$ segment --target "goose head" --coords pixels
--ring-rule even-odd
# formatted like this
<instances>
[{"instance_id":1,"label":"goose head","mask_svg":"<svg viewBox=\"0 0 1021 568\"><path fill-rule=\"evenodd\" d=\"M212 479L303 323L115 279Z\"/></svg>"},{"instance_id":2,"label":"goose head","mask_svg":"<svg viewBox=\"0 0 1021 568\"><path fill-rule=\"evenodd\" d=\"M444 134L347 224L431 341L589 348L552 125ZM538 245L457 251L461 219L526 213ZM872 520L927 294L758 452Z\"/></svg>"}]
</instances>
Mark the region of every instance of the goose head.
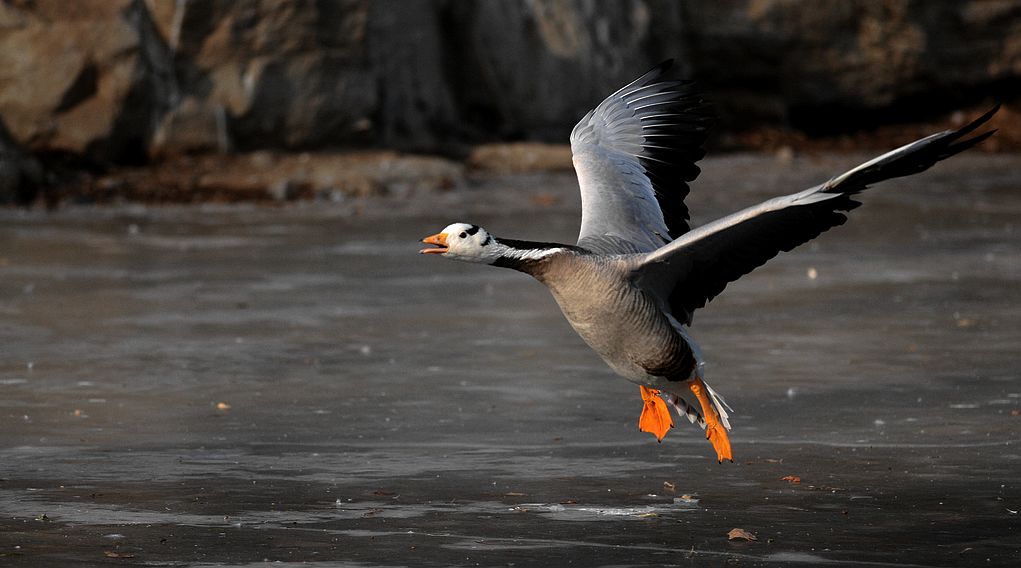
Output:
<instances>
[{"instance_id":1,"label":"goose head","mask_svg":"<svg viewBox=\"0 0 1021 568\"><path fill-rule=\"evenodd\" d=\"M486 230L476 225L465 223L454 223L444 228L441 232L424 238L421 242L435 246L419 251L423 254L439 254L445 257L468 262L491 264L502 254L494 245L496 241Z\"/></svg>"}]
</instances>

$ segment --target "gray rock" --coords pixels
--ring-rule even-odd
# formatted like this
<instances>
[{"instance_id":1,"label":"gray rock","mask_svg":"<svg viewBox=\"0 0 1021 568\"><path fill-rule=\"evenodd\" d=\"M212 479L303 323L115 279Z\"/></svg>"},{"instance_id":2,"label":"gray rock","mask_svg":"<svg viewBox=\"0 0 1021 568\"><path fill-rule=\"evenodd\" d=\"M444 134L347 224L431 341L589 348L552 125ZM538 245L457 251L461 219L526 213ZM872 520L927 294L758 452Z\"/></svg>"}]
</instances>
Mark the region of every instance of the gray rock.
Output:
<instances>
[{"instance_id":1,"label":"gray rock","mask_svg":"<svg viewBox=\"0 0 1021 568\"><path fill-rule=\"evenodd\" d=\"M465 120L493 136L536 138L563 143L575 122L608 94L664 59L675 58L680 77L692 73L681 28L680 3L633 0L618 2L572 2L552 0L529 2L497 0L482 2L452 2L447 13L452 45L445 60L450 68L448 74Z\"/></svg>"},{"instance_id":2,"label":"gray rock","mask_svg":"<svg viewBox=\"0 0 1021 568\"><path fill-rule=\"evenodd\" d=\"M177 2L173 10L165 9L155 15L157 26L173 53L173 63L183 103L162 126L157 147L165 153L227 146L243 150L262 148L308 148L366 139L367 123L379 107L378 82L368 63L367 40L371 3L359 0L333 2L262 0L249 2ZM181 125L198 133L181 133Z\"/></svg>"},{"instance_id":3,"label":"gray rock","mask_svg":"<svg viewBox=\"0 0 1021 568\"><path fill-rule=\"evenodd\" d=\"M224 0L11 0L0 4L0 112L15 140L31 150L66 152L97 160L138 161L150 156L240 150L373 146L462 154L463 144L514 138L563 142L573 123L610 91L665 58L677 58L679 75L697 78L718 104L725 128L786 124L811 132L838 132L884 121L929 118L990 97L1009 98L1021 93L1021 0L926 2L899 0L850 0L838 3L815 0L727 0L716 2L557 0L421 0L255 0L240 2Z\"/></svg>"},{"instance_id":4,"label":"gray rock","mask_svg":"<svg viewBox=\"0 0 1021 568\"><path fill-rule=\"evenodd\" d=\"M683 3L690 59L696 63L693 76L709 87L731 125L757 121L786 124L813 133L831 133L867 127L872 123L923 119L992 98L1012 98L1021 93L1016 85L1021 73L1021 4L1018 0L937 2L910 2L903 0L854 0L834 3L823 0L742 0L725 2Z\"/></svg>"}]
</instances>

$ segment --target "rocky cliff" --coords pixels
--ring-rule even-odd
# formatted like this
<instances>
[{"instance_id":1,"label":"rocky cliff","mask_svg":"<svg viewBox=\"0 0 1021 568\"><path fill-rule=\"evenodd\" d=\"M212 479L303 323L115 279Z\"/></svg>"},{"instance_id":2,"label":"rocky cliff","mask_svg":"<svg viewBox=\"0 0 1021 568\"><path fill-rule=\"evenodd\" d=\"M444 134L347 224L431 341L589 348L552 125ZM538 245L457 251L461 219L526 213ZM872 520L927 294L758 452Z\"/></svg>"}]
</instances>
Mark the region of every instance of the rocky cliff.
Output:
<instances>
[{"instance_id":1,"label":"rocky cliff","mask_svg":"<svg viewBox=\"0 0 1021 568\"><path fill-rule=\"evenodd\" d=\"M812 133L832 133L893 120L916 120L994 99L1011 99L1021 93L1021 0L912 1L908 0L726 0L717 2L537 0L249 0L0 0L0 118L14 141L33 152L66 153L102 163L142 162L156 155L231 150L322 148L328 146L374 146L451 153L464 143L498 139L563 140L575 120L610 91L662 59L676 58L679 75L698 79L717 102L725 130L768 124L790 126Z\"/></svg>"}]
</instances>

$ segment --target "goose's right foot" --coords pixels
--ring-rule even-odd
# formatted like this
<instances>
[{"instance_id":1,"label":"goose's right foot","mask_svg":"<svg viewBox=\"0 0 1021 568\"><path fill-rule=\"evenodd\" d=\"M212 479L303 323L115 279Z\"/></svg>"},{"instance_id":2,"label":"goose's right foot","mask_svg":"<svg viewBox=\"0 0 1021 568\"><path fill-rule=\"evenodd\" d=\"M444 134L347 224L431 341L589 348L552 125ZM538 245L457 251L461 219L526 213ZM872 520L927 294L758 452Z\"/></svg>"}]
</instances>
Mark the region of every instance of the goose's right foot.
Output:
<instances>
[{"instance_id":1,"label":"goose's right foot","mask_svg":"<svg viewBox=\"0 0 1021 568\"><path fill-rule=\"evenodd\" d=\"M642 397L644 401L644 405L639 422L639 427L640 431L651 433L657 437L657 441L661 441L667 433L669 429L673 427L673 422L667 404L660 395L660 391L640 385Z\"/></svg>"}]
</instances>

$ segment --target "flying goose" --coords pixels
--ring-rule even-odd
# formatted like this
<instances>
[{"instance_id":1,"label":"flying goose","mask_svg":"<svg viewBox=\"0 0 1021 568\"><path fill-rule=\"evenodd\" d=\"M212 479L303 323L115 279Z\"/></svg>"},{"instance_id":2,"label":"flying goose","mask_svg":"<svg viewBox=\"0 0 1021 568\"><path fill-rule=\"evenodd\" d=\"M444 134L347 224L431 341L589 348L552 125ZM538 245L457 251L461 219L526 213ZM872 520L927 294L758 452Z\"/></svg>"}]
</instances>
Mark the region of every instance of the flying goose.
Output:
<instances>
[{"instance_id":1,"label":"flying goose","mask_svg":"<svg viewBox=\"0 0 1021 568\"><path fill-rule=\"evenodd\" d=\"M688 333L694 311L722 292L727 285L784 251L788 251L847 221L845 213L861 204L851 197L879 181L922 172L939 161L970 148L989 137L995 130L964 139L997 112L998 106L960 129L937 133L895 149L810 189L770 200L691 230L684 200L700 170L695 164L704 154L702 147L713 118L712 110L688 81L660 81L672 61L666 61L606 98L574 127L570 139L582 200L581 231L576 245L522 241L495 237L476 224L455 223L421 241L434 246L420 251L462 261L505 267L524 272L548 287L571 326L617 374L639 385L644 404L638 427L661 440L673 425L668 406L703 428L720 461L733 459L728 433L730 407L706 381L702 353Z\"/></svg>"}]
</instances>

